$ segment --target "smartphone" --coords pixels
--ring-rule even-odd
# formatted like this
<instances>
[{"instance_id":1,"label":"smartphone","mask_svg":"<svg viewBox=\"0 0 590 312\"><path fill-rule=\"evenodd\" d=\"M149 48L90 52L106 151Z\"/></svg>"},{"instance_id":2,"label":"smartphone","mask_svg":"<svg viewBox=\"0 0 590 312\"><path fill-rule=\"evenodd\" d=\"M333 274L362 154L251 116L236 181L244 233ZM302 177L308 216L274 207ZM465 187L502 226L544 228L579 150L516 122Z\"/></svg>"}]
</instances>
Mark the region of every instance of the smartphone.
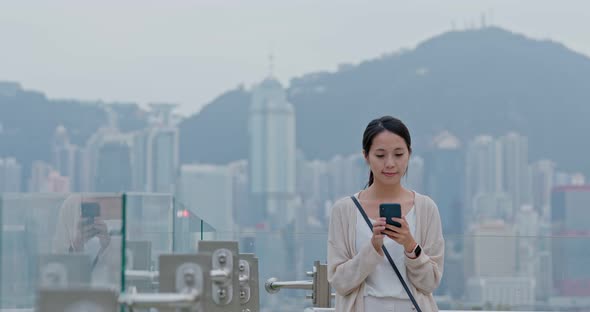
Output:
<instances>
[{"instance_id":1,"label":"smartphone","mask_svg":"<svg viewBox=\"0 0 590 312\"><path fill-rule=\"evenodd\" d=\"M86 203L82 203L81 206L81 217L87 219L89 224L94 222L94 218L100 216L100 206L98 203L94 202L88 202Z\"/></svg>"},{"instance_id":2,"label":"smartphone","mask_svg":"<svg viewBox=\"0 0 590 312\"><path fill-rule=\"evenodd\" d=\"M401 213L401 205L398 203L384 203L380 204L379 209L380 217L382 217L386 218L386 223L397 227L401 227L401 224L392 220L392 218L401 218L402 214Z\"/></svg>"}]
</instances>

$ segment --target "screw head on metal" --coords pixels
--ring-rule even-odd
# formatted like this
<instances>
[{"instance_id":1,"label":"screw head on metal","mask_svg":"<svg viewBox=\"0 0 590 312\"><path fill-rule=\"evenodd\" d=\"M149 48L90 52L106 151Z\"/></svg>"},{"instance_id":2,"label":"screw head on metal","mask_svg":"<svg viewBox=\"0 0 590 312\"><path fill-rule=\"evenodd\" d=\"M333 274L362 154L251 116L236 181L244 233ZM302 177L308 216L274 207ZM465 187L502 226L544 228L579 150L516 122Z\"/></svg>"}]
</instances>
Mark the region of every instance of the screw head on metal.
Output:
<instances>
[{"instance_id":1,"label":"screw head on metal","mask_svg":"<svg viewBox=\"0 0 590 312\"><path fill-rule=\"evenodd\" d=\"M185 272L184 275L184 280L186 285L190 287L194 286L195 282L195 275L190 272Z\"/></svg>"},{"instance_id":2,"label":"screw head on metal","mask_svg":"<svg viewBox=\"0 0 590 312\"><path fill-rule=\"evenodd\" d=\"M225 298L226 294L226 293L225 289L220 289L218 292L219 297L221 298Z\"/></svg>"},{"instance_id":3,"label":"screw head on metal","mask_svg":"<svg viewBox=\"0 0 590 312\"><path fill-rule=\"evenodd\" d=\"M227 259L226 260L226 256L225 254L221 254L218 259L219 263L224 264L225 264Z\"/></svg>"}]
</instances>

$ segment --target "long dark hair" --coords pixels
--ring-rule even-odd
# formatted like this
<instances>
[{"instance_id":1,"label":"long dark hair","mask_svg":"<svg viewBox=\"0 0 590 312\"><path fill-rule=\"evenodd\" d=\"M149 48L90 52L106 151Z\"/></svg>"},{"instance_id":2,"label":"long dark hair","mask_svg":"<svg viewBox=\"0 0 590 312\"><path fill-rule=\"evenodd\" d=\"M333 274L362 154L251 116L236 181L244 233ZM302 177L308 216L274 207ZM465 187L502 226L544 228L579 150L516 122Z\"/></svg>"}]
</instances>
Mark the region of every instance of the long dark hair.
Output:
<instances>
[{"instance_id":1,"label":"long dark hair","mask_svg":"<svg viewBox=\"0 0 590 312\"><path fill-rule=\"evenodd\" d=\"M405 142L410 153L411 153L411 138L410 133L408 129L404 123L400 120L394 117L390 116L384 116L379 118L372 120L367 126L364 132L362 144L365 155L367 157L373 142L374 137L384 131L388 131L397 135L403 138ZM372 171L370 170L369 176L369 180L367 186L373 185L374 180L374 176Z\"/></svg>"}]
</instances>

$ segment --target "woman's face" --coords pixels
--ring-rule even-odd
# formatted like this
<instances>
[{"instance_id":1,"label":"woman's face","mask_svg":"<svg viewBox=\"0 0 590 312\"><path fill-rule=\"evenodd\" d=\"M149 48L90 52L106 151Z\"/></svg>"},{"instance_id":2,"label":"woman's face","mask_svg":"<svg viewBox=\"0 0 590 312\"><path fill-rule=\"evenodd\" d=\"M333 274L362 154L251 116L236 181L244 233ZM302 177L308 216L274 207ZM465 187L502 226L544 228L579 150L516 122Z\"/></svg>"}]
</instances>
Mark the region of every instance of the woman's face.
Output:
<instances>
[{"instance_id":1,"label":"woman's face","mask_svg":"<svg viewBox=\"0 0 590 312\"><path fill-rule=\"evenodd\" d=\"M386 185L394 185L400 183L402 177L405 175L409 161L410 153L404 139L398 135L386 130L375 136L369 151L365 151L365 158L374 176L374 182Z\"/></svg>"}]
</instances>

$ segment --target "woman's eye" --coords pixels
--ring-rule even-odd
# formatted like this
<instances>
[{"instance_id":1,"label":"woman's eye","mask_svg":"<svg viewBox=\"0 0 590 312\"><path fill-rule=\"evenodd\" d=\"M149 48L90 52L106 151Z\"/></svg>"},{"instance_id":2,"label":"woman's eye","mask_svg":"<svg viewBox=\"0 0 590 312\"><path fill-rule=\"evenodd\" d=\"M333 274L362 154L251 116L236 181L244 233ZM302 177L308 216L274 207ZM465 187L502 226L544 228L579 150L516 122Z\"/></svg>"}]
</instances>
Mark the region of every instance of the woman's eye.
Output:
<instances>
[{"instance_id":1,"label":"woman's eye","mask_svg":"<svg viewBox=\"0 0 590 312\"><path fill-rule=\"evenodd\" d=\"M400 157L404 155L403 153L401 154L395 154L395 156Z\"/></svg>"},{"instance_id":2,"label":"woman's eye","mask_svg":"<svg viewBox=\"0 0 590 312\"><path fill-rule=\"evenodd\" d=\"M376 155L377 158L381 158L385 156L383 155Z\"/></svg>"}]
</instances>

